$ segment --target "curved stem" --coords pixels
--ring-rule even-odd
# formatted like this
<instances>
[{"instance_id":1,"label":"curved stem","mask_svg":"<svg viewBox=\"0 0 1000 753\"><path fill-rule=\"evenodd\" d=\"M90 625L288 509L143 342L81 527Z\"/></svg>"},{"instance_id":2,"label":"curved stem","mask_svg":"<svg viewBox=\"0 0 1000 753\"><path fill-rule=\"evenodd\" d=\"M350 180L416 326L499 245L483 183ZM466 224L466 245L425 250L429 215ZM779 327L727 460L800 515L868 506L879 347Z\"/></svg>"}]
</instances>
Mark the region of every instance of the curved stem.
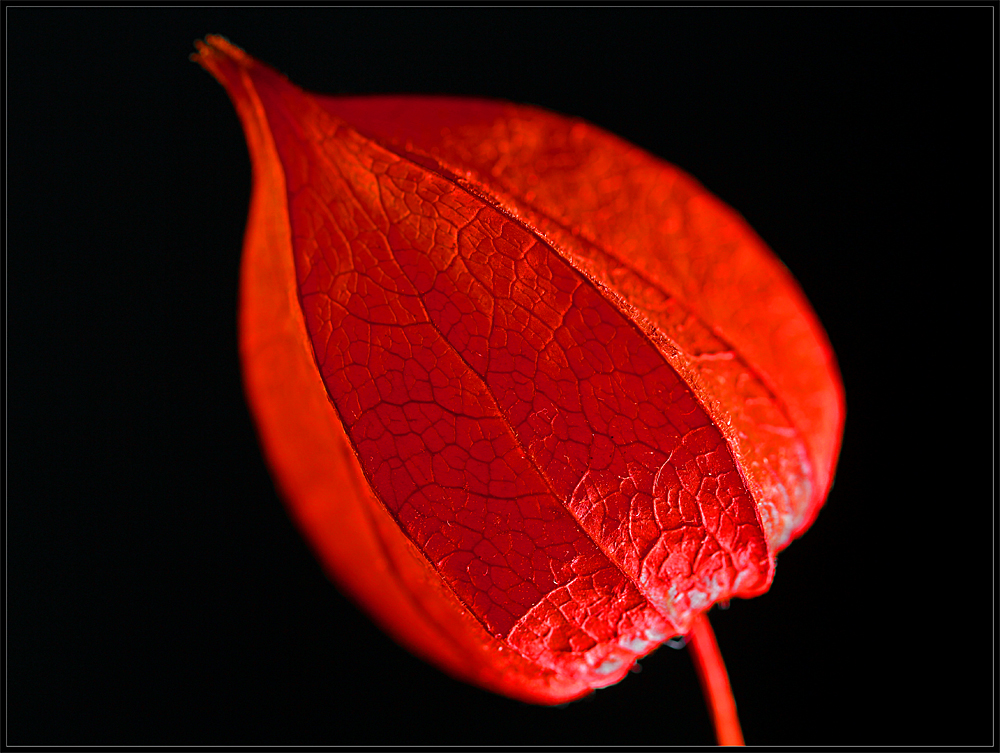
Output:
<instances>
[{"instance_id":1,"label":"curved stem","mask_svg":"<svg viewBox=\"0 0 1000 753\"><path fill-rule=\"evenodd\" d=\"M725 666L706 612L702 613L694 620L688 639L694 663L713 722L718 743L722 746L743 746L744 742L734 699Z\"/></svg>"}]
</instances>

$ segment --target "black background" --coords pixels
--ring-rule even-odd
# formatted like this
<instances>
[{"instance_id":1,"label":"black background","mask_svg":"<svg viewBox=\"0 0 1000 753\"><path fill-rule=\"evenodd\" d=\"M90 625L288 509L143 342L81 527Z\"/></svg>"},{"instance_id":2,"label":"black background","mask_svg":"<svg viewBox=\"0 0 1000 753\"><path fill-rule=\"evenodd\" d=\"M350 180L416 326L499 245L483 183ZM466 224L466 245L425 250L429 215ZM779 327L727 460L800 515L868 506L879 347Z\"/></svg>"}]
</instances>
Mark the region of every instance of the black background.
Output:
<instances>
[{"instance_id":1,"label":"black background","mask_svg":"<svg viewBox=\"0 0 1000 753\"><path fill-rule=\"evenodd\" d=\"M991 423L994 11L990 8L813 8L477 9L7 9L8 158L7 743L14 744L711 744L713 736L688 655L665 647L641 662L642 672L567 708L534 708L457 683L400 649L330 585L287 517L270 481L241 392L235 325L238 265L251 171L239 123L222 87L188 58L194 39L219 32L309 89L327 93L425 92L507 98L583 117L686 169L746 217L796 275L824 323L840 360L848 398L846 435L836 485L814 528L782 554L771 592L712 613L749 742L761 744L990 744L994 738L994 586Z\"/></svg>"}]
</instances>

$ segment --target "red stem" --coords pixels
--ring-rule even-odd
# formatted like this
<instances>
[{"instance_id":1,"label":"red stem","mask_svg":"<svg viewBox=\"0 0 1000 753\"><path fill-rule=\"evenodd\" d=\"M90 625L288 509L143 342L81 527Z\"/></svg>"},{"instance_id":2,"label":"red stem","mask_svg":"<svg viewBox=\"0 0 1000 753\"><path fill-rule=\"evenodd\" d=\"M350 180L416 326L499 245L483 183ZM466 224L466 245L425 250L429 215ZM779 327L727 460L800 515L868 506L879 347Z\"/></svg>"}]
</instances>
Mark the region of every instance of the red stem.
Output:
<instances>
[{"instance_id":1,"label":"red stem","mask_svg":"<svg viewBox=\"0 0 1000 753\"><path fill-rule=\"evenodd\" d=\"M706 612L702 613L694 621L688 639L688 644L692 651L692 657L715 728L717 741L720 746L743 746L744 742L734 699L725 666Z\"/></svg>"}]
</instances>

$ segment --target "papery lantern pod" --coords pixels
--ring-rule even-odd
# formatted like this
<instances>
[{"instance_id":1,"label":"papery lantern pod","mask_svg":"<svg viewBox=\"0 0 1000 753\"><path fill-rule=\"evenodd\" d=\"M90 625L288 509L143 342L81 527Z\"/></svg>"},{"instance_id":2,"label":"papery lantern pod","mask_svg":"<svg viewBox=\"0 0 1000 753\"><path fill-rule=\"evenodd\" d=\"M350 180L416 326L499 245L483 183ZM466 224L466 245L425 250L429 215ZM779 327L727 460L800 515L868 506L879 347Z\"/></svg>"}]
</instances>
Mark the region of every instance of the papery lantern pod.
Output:
<instances>
[{"instance_id":1,"label":"papery lantern pod","mask_svg":"<svg viewBox=\"0 0 1000 753\"><path fill-rule=\"evenodd\" d=\"M527 702L562 703L621 680L637 660L671 636L709 630L703 615L714 603L766 592L773 576L775 554L812 524L832 481L844 420L843 390L829 341L795 280L740 217L682 171L584 122L519 104L443 97L325 97L304 92L221 37L209 36L194 57L224 84L240 115L253 159L254 181L241 278L240 343L246 390L269 464L287 503L333 579L402 644L457 678Z\"/></svg>"}]
</instances>

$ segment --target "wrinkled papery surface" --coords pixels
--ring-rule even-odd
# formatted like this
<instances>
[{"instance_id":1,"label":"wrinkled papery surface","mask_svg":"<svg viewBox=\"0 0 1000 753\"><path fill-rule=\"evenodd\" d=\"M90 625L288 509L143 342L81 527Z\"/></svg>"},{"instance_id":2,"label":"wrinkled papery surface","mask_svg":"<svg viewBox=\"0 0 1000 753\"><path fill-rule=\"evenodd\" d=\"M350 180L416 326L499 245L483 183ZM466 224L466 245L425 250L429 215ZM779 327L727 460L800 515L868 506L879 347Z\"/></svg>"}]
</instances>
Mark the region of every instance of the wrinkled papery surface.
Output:
<instances>
[{"instance_id":1,"label":"wrinkled papery surface","mask_svg":"<svg viewBox=\"0 0 1000 753\"><path fill-rule=\"evenodd\" d=\"M770 585L776 552L811 524L830 486L843 422L843 393L826 336L791 276L742 220L681 171L585 123L526 106L475 100L405 97L338 98L309 95L221 38L210 36L197 57L229 90L247 133L255 176L241 287L241 346L247 390L270 463L287 499L333 577L401 641L458 677L523 700L560 703L621 679L633 663L717 601L760 594Z\"/></svg>"}]
</instances>

